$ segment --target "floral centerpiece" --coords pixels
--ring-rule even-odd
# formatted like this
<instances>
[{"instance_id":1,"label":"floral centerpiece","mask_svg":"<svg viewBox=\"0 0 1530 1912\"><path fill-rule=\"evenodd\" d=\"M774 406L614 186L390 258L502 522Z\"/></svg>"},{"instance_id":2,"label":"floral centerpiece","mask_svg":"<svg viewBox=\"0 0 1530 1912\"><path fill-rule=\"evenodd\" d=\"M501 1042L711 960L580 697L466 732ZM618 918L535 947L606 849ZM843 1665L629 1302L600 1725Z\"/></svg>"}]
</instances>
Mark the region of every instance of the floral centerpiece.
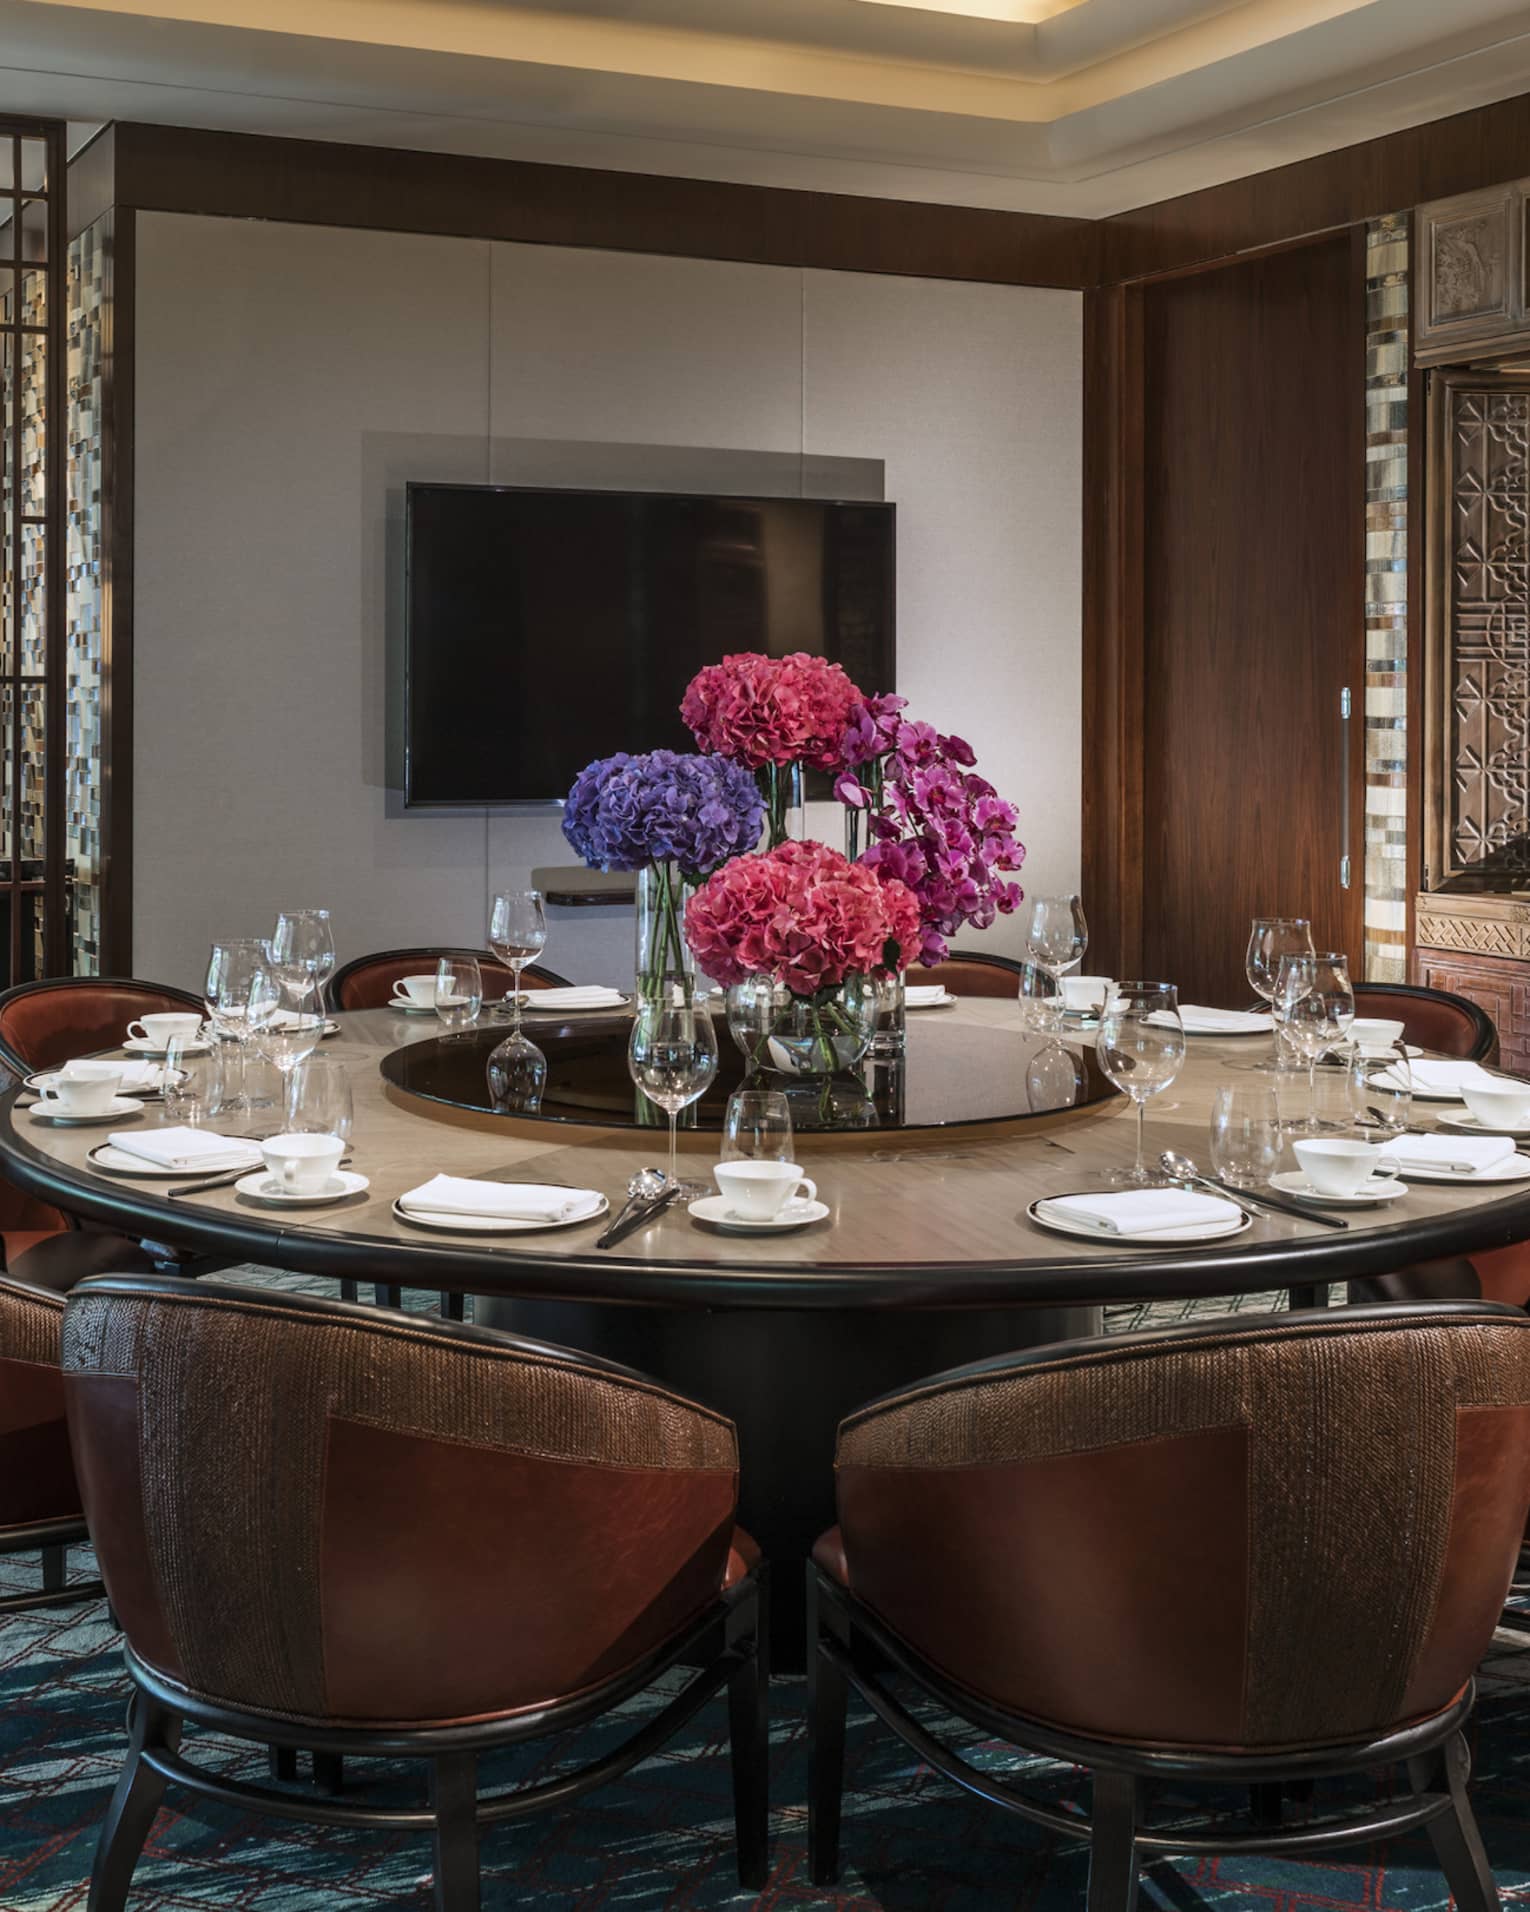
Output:
<instances>
[{"instance_id":1,"label":"floral centerpiece","mask_svg":"<svg viewBox=\"0 0 1530 1912\"><path fill-rule=\"evenodd\" d=\"M821 1078L859 1063L872 1037L877 979L902 969L919 948L920 926L917 900L904 884L817 842L792 840L766 852L740 857L716 870L686 905L685 932L702 971L727 988L729 1024L751 1067Z\"/></svg>"},{"instance_id":2,"label":"floral centerpiece","mask_svg":"<svg viewBox=\"0 0 1530 1912\"><path fill-rule=\"evenodd\" d=\"M729 760L661 749L636 756L623 752L589 763L577 776L564 808L563 827L566 839L591 868L638 872L637 976L641 994L658 995L667 981L693 982L695 968L683 934L685 897L701 878L758 843L764 818L764 800L748 770Z\"/></svg>"},{"instance_id":3,"label":"floral centerpiece","mask_svg":"<svg viewBox=\"0 0 1530 1912\"><path fill-rule=\"evenodd\" d=\"M680 711L702 752L740 764L757 774L766 800L769 848L775 848L792 833L793 812L800 832L802 767L838 772L844 765L844 735L865 699L841 667L819 656L797 652L778 658L756 653L736 653L696 673L684 695Z\"/></svg>"}]
</instances>

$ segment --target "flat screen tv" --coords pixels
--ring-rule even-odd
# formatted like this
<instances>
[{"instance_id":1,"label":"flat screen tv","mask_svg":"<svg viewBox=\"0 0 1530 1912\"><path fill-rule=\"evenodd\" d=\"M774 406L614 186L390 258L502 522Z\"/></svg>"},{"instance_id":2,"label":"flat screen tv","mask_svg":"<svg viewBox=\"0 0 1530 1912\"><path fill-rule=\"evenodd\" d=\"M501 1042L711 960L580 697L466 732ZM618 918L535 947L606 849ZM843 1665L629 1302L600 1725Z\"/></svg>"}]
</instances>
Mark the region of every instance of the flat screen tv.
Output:
<instances>
[{"instance_id":1,"label":"flat screen tv","mask_svg":"<svg viewBox=\"0 0 1530 1912\"><path fill-rule=\"evenodd\" d=\"M405 797L409 805L486 805L561 801L584 763L622 749L695 748L677 710L685 687L700 666L735 651L810 651L836 660L868 692L894 687L894 507L890 504L421 483L407 489L407 605L405 679Z\"/></svg>"}]
</instances>

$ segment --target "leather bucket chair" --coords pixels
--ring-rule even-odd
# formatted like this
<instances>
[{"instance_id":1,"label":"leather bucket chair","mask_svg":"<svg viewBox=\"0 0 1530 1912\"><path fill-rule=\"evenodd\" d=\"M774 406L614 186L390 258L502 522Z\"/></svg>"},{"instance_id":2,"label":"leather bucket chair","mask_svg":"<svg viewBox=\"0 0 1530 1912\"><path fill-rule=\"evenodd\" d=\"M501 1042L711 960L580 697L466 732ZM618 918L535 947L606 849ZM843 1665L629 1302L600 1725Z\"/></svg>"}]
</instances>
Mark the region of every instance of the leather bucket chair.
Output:
<instances>
[{"instance_id":1,"label":"leather bucket chair","mask_svg":"<svg viewBox=\"0 0 1530 1912\"><path fill-rule=\"evenodd\" d=\"M1024 965L1011 959L991 954L967 951L952 951L944 961L931 967L910 970L909 980L921 985L943 985L952 995L963 996L997 997L1012 1000L1017 998Z\"/></svg>"},{"instance_id":2,"label":"leather bucket chair","mask_svg":"<svg viewBox=\"0 0 1530 1912\"><path fill-rule=\"evenodd\" d=\"M441 947L420 947L373 953L354 959L337 969L327 986L328 999L338 1011L386 1008L392 1000L395 983L404 976L433 971L442 957L480 961L485 1002L498 1001L510 992L511 974L488 950ZM527 965L521 972L523 987L530 990L567 986L563 977L541 965Z\"/></svg>"},{"instance_id":3,"label":"leather bucket chair","mask_svg":"<svg viewBox=\"0 0 1530 1912\"><path fill-rule=\"evenodd\" d=\"M1499 1044L1498 1033L1490 1017L1475 1003L1462 996L1417 985L1360 982L1354 988L1357 1017L1403 1021L1405 1040L1442 1055L1485 1062L1496 1058Z\"/></svg>"},{"instance_id":4,"label":"leather bucket chair","mask_svg":"<svg viewBox=\"0 0 1530 1912\"><path fill-rule=\"evenodd\" d=\"M414 1830L434 1837L437 1912L472 1912L479 1906L479 1829L566 1804L653 1753L719 1689L729 1693L739 1871L746 1886L765 1882L767 1711L762 1572L753 1543L735 1524L738 1457L733 1423L624 1368L482 1329L206 1281L109 1279L88 1283L71 1297L64 1328L65 1389L75 1461L102 1574L126 1637L130 1746L97 1851L90 1893L92 1912L119 1912L166 1781L243 1808L335 1826ZM181 1756L183 1720L272 1747L422 1760L430 1772L430 1804L418 1809L269 1791ZM678 1694L612 1753L509 1794L478 1796L479 1754L574 1728L633 1698L665 1670L694 1668Z\"/></svg>"},{"instance_id":5,"label":"leather bucket chair","mask_svg":"<svg viewBox=\"0 0 1530 1912\"><path fill-rule=\"evenodd\" d=\"M952 1371L865 1407L841 1423L835 1471L839 1525L819 1542L810 1571L810 1866L816 1883L833 1879L836 1867L847 1685L938 1771L979 1796L1091 1847L1088 1912L1128 1912L1144 1854L1318 1851L1426 1825L1460 1912L1499 1905L1466 1793L1473 1670L1493 1635L1530 1500L1530 1318L1479 1303L1423 1309L1374 1307L1223 1321L1059 1345ZM1412 1792L1310 1823L1229 1828L1227 1821L1153 1829L1143 1809L1147 1782L1239 1784L1267 1803L1273 1787L1405 1763ZM1092 1771L1092 1826L969 1764L910 1713L884 1680L889 1667L988 1735Z\"/></svg>"},{"instance_id":6,"label":"leather bucket chair","mask_svg":"<svg viewBox=\"0 0 1530 1912\"><path fill-rule=\"evenodd\" d=\"M202 998L169 986L129 979L81 977L44 980L17 985L0 993L0 1061L18 1075L54 1068L76 1056L120 1047L129 1023L151 1013L206 1013Z\"/></svg>"}]
</instances>

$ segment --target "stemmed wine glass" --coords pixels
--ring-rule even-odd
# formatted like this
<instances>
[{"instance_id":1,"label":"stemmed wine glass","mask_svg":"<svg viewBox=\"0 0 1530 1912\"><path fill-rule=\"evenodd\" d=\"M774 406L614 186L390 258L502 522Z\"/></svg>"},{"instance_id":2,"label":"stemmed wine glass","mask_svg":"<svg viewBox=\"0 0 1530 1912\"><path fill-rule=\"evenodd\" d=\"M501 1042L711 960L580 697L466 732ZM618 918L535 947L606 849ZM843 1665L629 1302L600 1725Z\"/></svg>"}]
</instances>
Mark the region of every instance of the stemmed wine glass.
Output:
<instances>
[{"instance_id":1,"label":"stemmed wine glass","mask_svg":"<svg viewBox=\"0 0 1530 1912\"><path fill-rule=\"evenodd\" d=\"M1136 1108L1136 1159L1132 1169L1112 1173L1107 1179L1128 1186L1163 1186L1170 1178L1146 1165L1144 1150L1145 1107L1148 1099L1173 1084L1185 1057L1185 1038L1174 985L1156 982L1115 983L1102 1015L1096 1043L1096 1057L1106 1078L1132 1100Z\"/></svg>"},{"instance_id":2,"label":"stemmed wine glass","mask_svg":"<svg viewBox=\"0 0 1530 1912\"><path fill-rule=\"evenodd\" d=\"M238 1043L239 1087L234 1095L224 1095L221 1105L224 1110L237 1110L249 1107L244 1081L248 1050L252 1037L270 1021L280 1007L280 992L267 958L266 945L258 939L232 939L212 944L204 986L204 999L215 1034Z\"/></svg>"},{"instance_id":3,"label":"stemmed wine glass","mask_svg":"<svg viewBox=\"0 0 1530 1912\"><path fill-rule=\"evenodd\" d=\"M666 1187L689 1199L711 1193L709 1185L679 1180L677 1169L677 1119L680 1111L699 1099L715 1079L719 1062L716 1032L706 1007L676 987L669 995L640 1000L629 1039L628 1070L637 1088L669 1116L669 1155Z\"/></svg>"},{"instance_id":4,"label":"stemmed wine glass","mask_svg":"<svg viewBox=\"0 0 1530 1912\"><path fill-rule=\"evenodd\" d=\"M1345 956L1335 951L1316 955L1286 955L1281 962L1274 999L1274 1009L1291 1045L1308 1066L1309 1114L1296 1132L1312 1134L1329 1128L1317 1115L1316 1069L1323 1056L1343 1043L1354 1018L1355 1004Z\"/></svg>"},{"instance_id":5,"label":"stemmed wine glass","mask_svg":"<svg viewBox=\"0 0 1530 1912\"><path fill-rule=\"evenodd\" d=\"M1245 974L1253 990L1271 1006L1272 1016L1281 960L1288 955L1314 955L1315 951L1310 920L1298 917L1266 916L1253 919L1245 963ZM1275 1055L1279 1061L1279 1027L1275 1032Z\"/></svg>"},{"instance_id":6,"label":"stemmed wine glass","mask_svg":"<svg viewBox=\"0 0 1530 1912\"><path fill-rule=\"evenodd\" d=\"M1060 999L1062 972L1082 958L1088 946L1088 929L1080 896L1070 893L1037 896L1030 899L1026 936L1027 949L1032 960L1051 980L1054 998Z\"/></svg>"},{"instance_id":7,"label":"stemmed wine glass","mask_svg":"<svg viewBox=\"0 0 1530 1912\"><path fill-rule=\"evenodd\" d=\"M539 890L497 892L491 905L488 938L493 953L512 972L512 1034L520 1037L522 1012L520 978L523 967L543 952L548 938L544 899Z\"/></svg>"},{"instance_id":8,"label":"stemmed wine glass","mask_svg":"<svg viewBox=\"0 0 1530 1912\"><path fill-rule=\"evenodd\" d=\"M324 986L336 966L336 951L330 914L327 909L310 908L279 912L270 946L271 959L284 971L304 971L313 981L316 1013L322 1021L325 1012Z\"/></svg>"}]
</instances>

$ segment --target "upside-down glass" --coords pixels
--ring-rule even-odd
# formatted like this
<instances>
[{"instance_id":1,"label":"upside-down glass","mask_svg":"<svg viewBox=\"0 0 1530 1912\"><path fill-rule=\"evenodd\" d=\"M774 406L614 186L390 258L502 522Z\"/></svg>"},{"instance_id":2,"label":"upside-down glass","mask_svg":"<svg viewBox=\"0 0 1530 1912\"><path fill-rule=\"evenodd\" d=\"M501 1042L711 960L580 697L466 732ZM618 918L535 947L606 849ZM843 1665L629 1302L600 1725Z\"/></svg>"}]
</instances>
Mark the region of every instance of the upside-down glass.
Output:
<instances>
[{"instance_id":1,"label":"upside-down glass","mask_svg":"<svg viewBox=\"0 0 1530 1912\"><path fill-rule=\"evenodd\" d=\"M314 988L314 1010L321 1017L325 1014L324 986L336 965L336 951L330 914L327 909L311 908L279 912L271 942L271 960L284 972L302 972L311 978Z\"/></svg>"},{"instance_id":2,"label":"upside-down glass","mask_svg":"<svg viewBox=\"0 0 1530 1912\"><path fill-rule=\"evenodd\" d=\"M1031 959L1057 983L1063 971L1082 958L1088 946L1088 928L1079 895L1070 894L1042 895L1029 898L1026 933L1026 946Z\"/></svg>"},{"instance_id":3,"label":"upside-down glass","mask_svg":"<svg viewBox=\"0 0 1530 1912\"><path fill-rule=\"evenodd\" d=\"M1215 1094L1210 1122L1211 1157L1218 1177L1234 1186L1251 1187L1264 1183L1277 1166L1283 1143L1276 1090L1263 1086L1223 1086Z\"/></svg>"},{"instance_id":4,"label":"upside-down glass","mask_svg":"<svg viewBox=\"0 0 1530 1912\"><path fill-rule=\"evenodd\" d=\"M468 1031L476 1022L482 1006L483 988L480 964L476 958L443 956L437 964L434 1006L437 1016L450 1034Z\"/></svg>"},{"instance_id":5,"label":"upside-down glass","mask_svg":"<svg viewBox=\"0 0 1530 1912\"><path fill-rule=\"evenodd\" d=\"M315 1054L300 1063L290 1074L285 1085L284 1117L286 1132L332 1134L349 1141L354 1125L353 1097L349 1072L339 1057Z\"/></svg>"},{"instance_id":6,"label":"upside-down glass","mask_svg":"<svg viewBox=\"0 0 1530 1912\"><path fill-rule=\"evenodd\" d=\"M1266 916L1253 919L1244 972L1252 988L1274 1010L1274 1000L1281 960L1288 955L1311 955L1315 953L1310 920L1296 917ZM1279 1025L1275 1032L1275 1054L1278 1062L1281 1056Z\"/></svg>"},{"instance_id":7,"label":"upside-down glass","mask_svg":"<svg viewBox=\"0 0 1530 1912\"><path fill-rule=\"evenodd\" d=\"M629 1072L637 1088L668 1115L669 1131L668 1186L687 1198L711 1193L710 1185L679 1180L677 1168L677 1122L680 1111L701 1097L716 1077L719 1059L716 1032L704 1006L675 989L668 998L639 1000L629 1042Z\"/></svg>"},{"instance_id":8,"label":"upside-down glass","mask_svg":"<svg viewBox=\"0 0 1530 1912\"><path fill-rule=\"evenodd\" d=\"M548 940L544 899L541 891L533 890L497 892L491 906L488 934L489 944L495 955L512 973L512 1029L517 1036L520 1032L522 1011L520 977L523 967L542 953Z\"/></svg>"},{"instance_id":9,"label":"upside-down glass","mask_svg":"<svg viewBox=\"0 0 1530 1912\"><path fill-rule=\"evenodd\" d=\"M795 1160L792 1121L787 1097L782 1091L750 1089L735 1090L727 1104L719 1160Z\"/></svg>"},{"instance_id":10,"label":"upside-down glass","mask_svg":"<svg viewBox=\"0 0 1530 1912\"><path fill-rule=\"evenodd\" d=\"M1136 1159L1131 1170L1115 1172L1106 1179L1128 1186L1161 1186L1170 1178L1147 1167L1144 1151L1145 1102L1175 1082L1185 1056L1185 1038L1178 1007L1176 986L1155 982L1117 982L1105 1006L1096 1041L1096 1057L1106 1078L1132 1100L1136 1108Z\"/></svg>"}]
</instances>

